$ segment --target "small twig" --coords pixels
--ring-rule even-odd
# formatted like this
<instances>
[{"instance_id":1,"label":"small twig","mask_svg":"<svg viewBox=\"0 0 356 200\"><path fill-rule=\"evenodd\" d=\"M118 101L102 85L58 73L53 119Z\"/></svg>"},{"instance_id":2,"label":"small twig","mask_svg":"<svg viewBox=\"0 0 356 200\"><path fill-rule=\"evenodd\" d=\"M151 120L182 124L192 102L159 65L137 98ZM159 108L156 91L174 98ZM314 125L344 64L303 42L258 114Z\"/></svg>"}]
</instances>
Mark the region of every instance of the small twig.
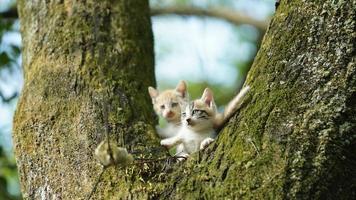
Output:
<instances>
[{"instance_id":1,"label":"small twig","mask_svg":"<svg viewBox=\"0 0 356 200\"><path fill-rule=\"evenodd\" d=\"M92 196L96 190L99 183L103 174L107 168L108 167L103 167L101 173L100 172L99 176L96 181L91 191L86 200L90 200Z\"/></svg>"},{"instance_id":2,"label":"small twig","mask_svg":"<svg viewBox=\"0 0 356 200\"><path fill-rule=\"evenodd\" d=\"M149 150L143 150L145 151L141 150L138 150L128 151L129 153L134 155L136 154L151 153L156 153L162 151L162 147L152 147L154 148L150 148Z\"/></svg>"},{"instance_id":3,"label":"small twig","mask_svg":"<svg viewBox=\"0 0 356 200\"><path fill-rule=\"evenodd\" d=\"M104 122L105 130L106 139L108 147L108 151L110 158L111 163L113 160L113 155L111 146L110 141L110 132L108 118L108 114L110 110L110 104L108 102L108 97L106 97L103 101L103 118Z\"/></svg>"},{"instance_id":4,"label":"small twig","mask_svg":"<svg viewBox=\"0 0 356 200\"><path fill-rule=\"evenodd\" d=\"M254 142L253 142L251 138L247 138L247 141L251 143L258 155L260 155L260 153L257 147ZM244 124L246 127L248 131L249 129L249 128L246 122Z\"/></svg>"},{"instance_id":5,"label":"small twig","mask_svg":"<svg viewBox=\"0 0 356 200\"><path fill-rule=\"evenodd\" d=\"M166 160L171 158L172 159L185 158L187 157L179 156L166 156L168 157L154 159L150 158L136 158L135 160L135 164L149 163L154 162L166 161Z\"/></svg>"},{"instance_id":6,"label":"small twig","mask_svg":"<svg viewBox=\"0 0 356 200\"><path fill-rule=\"evenodd\" d=\"M260 155L260 153L257 147L253 141L252 142L251 138L248 138L247 141L249 141L251 143L258 155Z\"/></svg>"},{"instance_id":7,"label":"small twig","mask_svg":"<svg viewBox=\"0 0 356 200\"><path fill-rule=\"evenodd\" d=\"M5 97L2 93L1 91L0 94L0 98L4 103L8 103L12 101L13 99L17 98L19 94L16 92L9 97Z\"/></svg>"},{"instance_id":8,"label":"small twig","mask_svg":"<svg viewBox=\"0 0 356 200\"><path fill-rule=\"evenodd\" d=\"M106 140L108 147L108 151L110 158L110 162L113 162L113 155L112 150L110 144L110 133L108 119L108 115L109 105L107 102L107 97L104 101L103 99L103 109L102 113L104 122L105 130L105 134ZM108 167L104 166L103 166L102 170L99 175L90 193L87 198L87 200L90 200L92 196L95 192L97 188L103 174Z\"/></svg>"}]
</instances>

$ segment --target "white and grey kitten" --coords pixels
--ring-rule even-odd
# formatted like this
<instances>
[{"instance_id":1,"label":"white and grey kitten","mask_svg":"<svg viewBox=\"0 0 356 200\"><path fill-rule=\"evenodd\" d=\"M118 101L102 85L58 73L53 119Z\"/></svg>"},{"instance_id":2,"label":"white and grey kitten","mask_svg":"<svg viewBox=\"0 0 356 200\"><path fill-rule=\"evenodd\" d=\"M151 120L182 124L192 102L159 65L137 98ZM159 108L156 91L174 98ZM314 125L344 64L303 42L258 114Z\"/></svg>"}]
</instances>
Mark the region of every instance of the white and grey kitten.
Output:
<instances>
[{"instance_id":1,"label":"white and grey kitten","mask_svg":"<svg viewBox=\"0 0 356 200\"><path fill-rule=\"evenodd\" d=\"M217 108L213 96L213 94L209 88L206 88L201 98L193 101L186 105L184 110L181 116L182 126L179 131L175 136L165 139L161 141L161 145L168 147L171 147L177 145L177 156L183 157L187 157L191 154L199 150L203 149L207 146L212 142L216 136L216 129L220 128L232 115L237 109L242 99L246 94L250 90L248 86L241 90L239 94L226 106L224 113L218 113Z\"/></svg>"}]
</instances>

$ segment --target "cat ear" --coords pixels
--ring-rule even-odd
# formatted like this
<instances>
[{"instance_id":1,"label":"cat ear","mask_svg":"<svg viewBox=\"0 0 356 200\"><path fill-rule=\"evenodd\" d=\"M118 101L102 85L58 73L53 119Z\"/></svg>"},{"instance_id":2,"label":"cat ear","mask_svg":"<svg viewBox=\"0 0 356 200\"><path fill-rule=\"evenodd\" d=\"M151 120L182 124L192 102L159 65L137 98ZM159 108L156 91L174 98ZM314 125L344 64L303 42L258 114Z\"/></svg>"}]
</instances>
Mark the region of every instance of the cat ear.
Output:
<instances>
[{"instance_id":1,"label":"cat ear","mask_svg":"<svg viewBox=\"0 0 356 200\"><path fill-rule=\"evenodd\" d=\"M175 89L178 94L183 98L186 98L187 96L187 86L185 82L185 80L184 82L183 80L179 82Z\"/></svg>"},{"instance_id":2,"label":"cat ear","mask_svg":"<svg viewBox=\"0 0 356 200\"><path fill-rule=\"evenodd\" d=\"M213 94L212 91L208 88L207 87L204 91L203 95L202 95L201 99L204 103L210 107L214 106L215 102L214 104Z\"/></svg>"},{"instance_id":3,"label":"cat ear","mask_svg":"<svg viewBox=\"0 0 356 200\"><path fill-rule=\"evenodd\" d=\"M152 99L155 99L159 94L158 90L156 90L156 89L152 87L148 87L148 91L150 96L151 96Z\"/></svg>"}]
</instances>

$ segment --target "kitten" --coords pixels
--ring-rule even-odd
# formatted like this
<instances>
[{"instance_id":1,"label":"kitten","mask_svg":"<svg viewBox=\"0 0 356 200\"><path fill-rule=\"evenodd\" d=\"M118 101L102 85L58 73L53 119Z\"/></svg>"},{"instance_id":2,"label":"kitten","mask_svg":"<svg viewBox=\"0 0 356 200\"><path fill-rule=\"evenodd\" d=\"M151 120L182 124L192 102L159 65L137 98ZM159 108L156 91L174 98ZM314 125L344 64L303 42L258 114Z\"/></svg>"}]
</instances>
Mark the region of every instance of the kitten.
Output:
<instances>
[{"instance_id":1,"label":"kitten","mask_svg":"<svg viewBox=\"0 0 356 200\"><path fill-rule=\"evenodd\" d=\"M213 94L209 88L206 88L201 98L193 101L186 105L185 109L182 113L181 119L182 121L182 126L178 133L174 136L161 141L161 145L168 147L171 147L178 144L177 150L178 154L177 155L181 157L187 157L191 154L199 150L203 149L207 146L212 142L213 142L216 135L216 129L221 128L224 124L234 113L238 108L240 104L242 99L250 89L249 85L241 90L237 96L226 106L224 113L218 113L216 105L214 101Z\"/></svg>"},{"instance_id":2,"label":"kitten","mask_svg":"<svg viewBox=\"0 0 356 200\"><path fill-rule=\"evenodd\" d=\"M160 137L164 138L173 137L177 133L180 128L181 122L181 109L180 105L185 103L189 101L188 99L187 86L184 81L180 81L175 89L170 90L166 90L162 92L160 92L156 89L152 87L147 88L152 99L153 106L156 114L164 118L168 122L166 127L162 128L156 125L157 132Z\"/></svg>"}]
</instances>

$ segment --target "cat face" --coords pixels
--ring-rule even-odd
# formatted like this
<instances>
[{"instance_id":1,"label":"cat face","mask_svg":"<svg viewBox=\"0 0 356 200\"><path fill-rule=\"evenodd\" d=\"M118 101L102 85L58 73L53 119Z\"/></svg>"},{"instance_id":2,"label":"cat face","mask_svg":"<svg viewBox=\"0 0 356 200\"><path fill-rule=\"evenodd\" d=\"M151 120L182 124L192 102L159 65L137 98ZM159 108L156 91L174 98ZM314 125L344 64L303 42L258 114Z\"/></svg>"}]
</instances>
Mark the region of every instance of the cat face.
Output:
<instances>
[{"instance_id":1,"label":"cat face","mask_svg":"<svg viewBox=\"0 0 356 200\"><path fill-rule=\"evenodd\" d=\"M197 100L195 100L189 103L185 108L181 115L182 124L190 129L194 130L195 131L199 131L212 128L214 123L214 119L217 111L215 101L214 103L213 95L210 89L206 88L201 98Z\"/></svg>"},{"instance_id":2,"label":"cat face","mask_svg":"<svg viewBox=\"0 0 356 200\"><path fill-rule=\"evenodd\" d=\"M180 81L175 89L171 90L168 90L161 92L152 87L147 88L152 99L152 101L156 114L163 117L164 118L169 122L180 122L181 111L181 107L180 105L186 103L184 102L188 102L187 87L185 82L184 81Z\"/></svg>"}]
</instances>

